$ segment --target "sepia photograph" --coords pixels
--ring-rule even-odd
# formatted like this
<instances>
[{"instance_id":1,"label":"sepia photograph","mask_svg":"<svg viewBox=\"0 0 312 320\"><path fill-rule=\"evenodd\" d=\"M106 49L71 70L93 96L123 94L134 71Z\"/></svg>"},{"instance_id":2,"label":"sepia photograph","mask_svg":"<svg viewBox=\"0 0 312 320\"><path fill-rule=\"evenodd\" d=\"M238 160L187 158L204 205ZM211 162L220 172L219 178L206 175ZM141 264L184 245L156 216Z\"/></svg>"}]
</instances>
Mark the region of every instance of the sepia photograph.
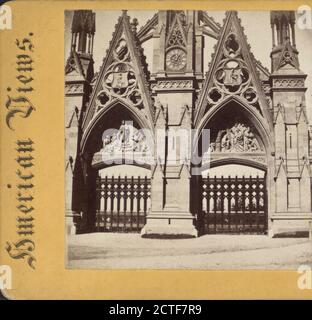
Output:
<instances>
[{"instance_id":1,"label":"sepia photograph","mask_svg":"<svg viewBox=\"0 0 312 320\"><path fill-rule=\"evenodd\" d=\"M312 92L312 29L304 28L296 11L282 11L128 10L67 10L64 15L65 123L65 216L66 269L193 269L208 270L297 269L300 264L312 265L312 198L311 191L312 135L311 114Z\"/></svg>"},{"instance_id":2,"label":"sepia photograph","mask_svg":"<svg viewBox=\"0 0 312 320\"><path fill-rule=\"evenodd\" d=\"M280 0L256 1L177 0L128 1L96 0L26 0L0 1L0 116L2 120L0 127L0 300L104 300L99 306L102 318L111 318L119 315L141 317L209 315L212 309L204 303L213 300L311 300L312 280L312 0L306 3ZM79 313L96 308L85 308L82 303L76 309Z\"/></svg>"}]
</instances>

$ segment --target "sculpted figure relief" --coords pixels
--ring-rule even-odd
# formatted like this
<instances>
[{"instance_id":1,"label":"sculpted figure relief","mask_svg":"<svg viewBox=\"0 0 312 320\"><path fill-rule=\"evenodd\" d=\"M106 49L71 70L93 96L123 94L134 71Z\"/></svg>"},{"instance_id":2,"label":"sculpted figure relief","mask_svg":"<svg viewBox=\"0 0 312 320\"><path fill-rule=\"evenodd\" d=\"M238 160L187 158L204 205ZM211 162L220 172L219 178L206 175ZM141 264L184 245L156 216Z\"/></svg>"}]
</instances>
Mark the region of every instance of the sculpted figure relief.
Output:
<instances>
[{"instance_id":1,"label":"sculpted figure relief","mask_svg":"<svg viewBox=\"0 0 312 320\"><path fill-rule=\"evenodd\" d=\"M261 150L260 146L254 134L249 127L241 123L235 123L232 127L225 130L221 130L217 135L216 141L212 142L210 145L210 152L216 152L214 151L225 152L252 152ZM218 147L217 149L218 144L220 147L218 151Z\"/></svg>"},{"instance_id":2,"label":"sculpted figure relief","mask_svg":"<svg viewBox=\"0 0 312 320\"><path fill-rule=\"evenodd\" d=\"M149 151L147 143L146 138L143 133L127 123L127 122L123 121L120 127L117 132L109 133L103 136L103 151L109 153L128 151L141 152L145 152Z\"/></svg>"}]
</instances>

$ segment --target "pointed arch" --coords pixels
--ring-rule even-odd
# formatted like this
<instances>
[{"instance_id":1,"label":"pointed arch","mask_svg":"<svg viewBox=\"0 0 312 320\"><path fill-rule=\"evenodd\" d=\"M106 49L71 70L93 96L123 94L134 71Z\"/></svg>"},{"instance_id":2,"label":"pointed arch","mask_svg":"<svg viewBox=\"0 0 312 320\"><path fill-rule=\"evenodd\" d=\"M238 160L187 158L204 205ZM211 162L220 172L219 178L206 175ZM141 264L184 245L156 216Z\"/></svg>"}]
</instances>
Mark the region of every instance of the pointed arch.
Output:
<instances>
[{"instance_id":1,"label":"pointed arch","mask_svg":"<svg viewBox=\"0 0 312 320\"><path fill-rule=\"evenodd\" d=\"M250 106L237 96L229 96L224 100L210 109L203 117L196 127L198 133L201 133L204 128L207 127L216 115L225 108L229 107L230 104L233 103L241 109L244 114L254 126L259 134L262 141L266 150L267 154L273 152L274 148L273 142L274 144L273 132L268 124L264 120L264 119L259 113L256 109ZM198 141L194 144L197 146ZM198 138L201 136L198 134Z\"/></svg>"},{"instance_id":2,"label":"pointed arch","mask_svg":"<svg viewBox=\"0 0 312 320\"><path fill-rule=\"evenodd\" d=\"M153 104L149 84L149 73L145 57L137 35L132 29L129 16L124 10L116 25L115 30L104 60L99 72L93 80L94 84L89 103L86 110L82 123L83 130L85 130L92 121L98 107L106 107L109 100L125 99L147 117L152 124L153 120ZM104 103L101 99L101 94L104 94Z\"/></svg>"},{"instance_id":3,"label":"pointed arch","mask_svg":"<svg viewBox=\"0 0 312 320\"><path fill-rule=\"evenodd\" d=\"M207 111L207 105L214 106L223 100L228 96L239 96L256 109L260 111L262 116L273 131L273 123L265 93L262 87L258 72L259 66L251 51L236 11L227 11L224 24L220 32L220 36L213 54L209 69L198 99L198 103L195 111L194 120L196 127L202 119Z\"/></svg>"},{"instance_id":4,"label":"pointed arch","mask_svg":"<svg viewBox=\"0 0 312 320\"><path fill-rule=\"evenodd\" d=\"M80 146L81 154L85 153L89 143L89 141L92 136L96 131L97 127L108 117L109 119L109 114L117 108L124 109L134 122L137 123L140 129L146 129L150 130L153 138L154 135L153 127L149 120L140 113L139 110L136 110L120 100L114 100L104 108L100 110L92 120L88 124L88 125L84 131L81 140Z\"/></svg>"}]
</instances>

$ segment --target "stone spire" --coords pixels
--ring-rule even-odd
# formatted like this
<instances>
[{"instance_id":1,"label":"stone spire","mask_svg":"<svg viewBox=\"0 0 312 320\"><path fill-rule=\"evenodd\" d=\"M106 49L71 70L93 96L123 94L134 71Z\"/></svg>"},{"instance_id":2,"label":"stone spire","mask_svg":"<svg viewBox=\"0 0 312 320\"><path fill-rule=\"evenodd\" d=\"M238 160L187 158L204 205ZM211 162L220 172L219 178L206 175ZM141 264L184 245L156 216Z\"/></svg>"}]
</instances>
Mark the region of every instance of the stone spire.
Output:
<instances>
[{"instance_id":1,"label":"stone spire","mask_svg":"<svg viewBox=\"0 0 312 320\"><path fill-rule=\"evenodd\" d=\"M271 54L272 64L272 72L275 72L287 66L288 69L295 69L299 70L298 52L296 48L295 27L295 15L294 11L271 11L271 18L272 40L272 50Z\"/></svg>"},{"instance_id":2,"label":"stone spire","mask_svg":"<svg viewBox=\"0 0 312 320\"><path fill-rule=\"evenodd\" d=\"M90 10L78 10L74 12L72 24L72 48L80 53L84 53L93 54L93 45L95 29L95 14Z\"/></svg>"}]
</instances>

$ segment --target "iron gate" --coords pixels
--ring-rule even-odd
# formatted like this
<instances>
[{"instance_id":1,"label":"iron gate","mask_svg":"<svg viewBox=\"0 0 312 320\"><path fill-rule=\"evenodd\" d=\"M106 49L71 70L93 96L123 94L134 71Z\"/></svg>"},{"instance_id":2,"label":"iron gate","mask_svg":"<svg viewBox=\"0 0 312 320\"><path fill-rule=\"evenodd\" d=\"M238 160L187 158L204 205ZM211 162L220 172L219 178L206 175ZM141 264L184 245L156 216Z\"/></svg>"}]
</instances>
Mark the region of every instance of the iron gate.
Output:
<instances>
[{"instance_id":1,"label":"iron gate","mask_svg":"<svg viewBox=\"0 0 312 320\"><path fill-rule=\"evenodd\" d=\"M150 203L151 186L150 179L146 177L142 178L126 177L110 178L106 176L105 178L98 178L96 185L97 202L96 211L96 230L104 232L140 232L146 222L146 215L148 211Z\"/></svg>"},{"instance_id":2,"label":"iron gate","mask_svg":"<svg viewBox=\"0 0 312 320\"><path fill-rule=\"evenodd\" d=\"M200 234L223 233L239 233L262 234L267 232L267 204L266 185L265 178L251 177L245 178L244 176L240 178L222 177L208 177L203 178L200 186L201 200L198 221L198 227Z\"/></svg>"}]
</instances>

